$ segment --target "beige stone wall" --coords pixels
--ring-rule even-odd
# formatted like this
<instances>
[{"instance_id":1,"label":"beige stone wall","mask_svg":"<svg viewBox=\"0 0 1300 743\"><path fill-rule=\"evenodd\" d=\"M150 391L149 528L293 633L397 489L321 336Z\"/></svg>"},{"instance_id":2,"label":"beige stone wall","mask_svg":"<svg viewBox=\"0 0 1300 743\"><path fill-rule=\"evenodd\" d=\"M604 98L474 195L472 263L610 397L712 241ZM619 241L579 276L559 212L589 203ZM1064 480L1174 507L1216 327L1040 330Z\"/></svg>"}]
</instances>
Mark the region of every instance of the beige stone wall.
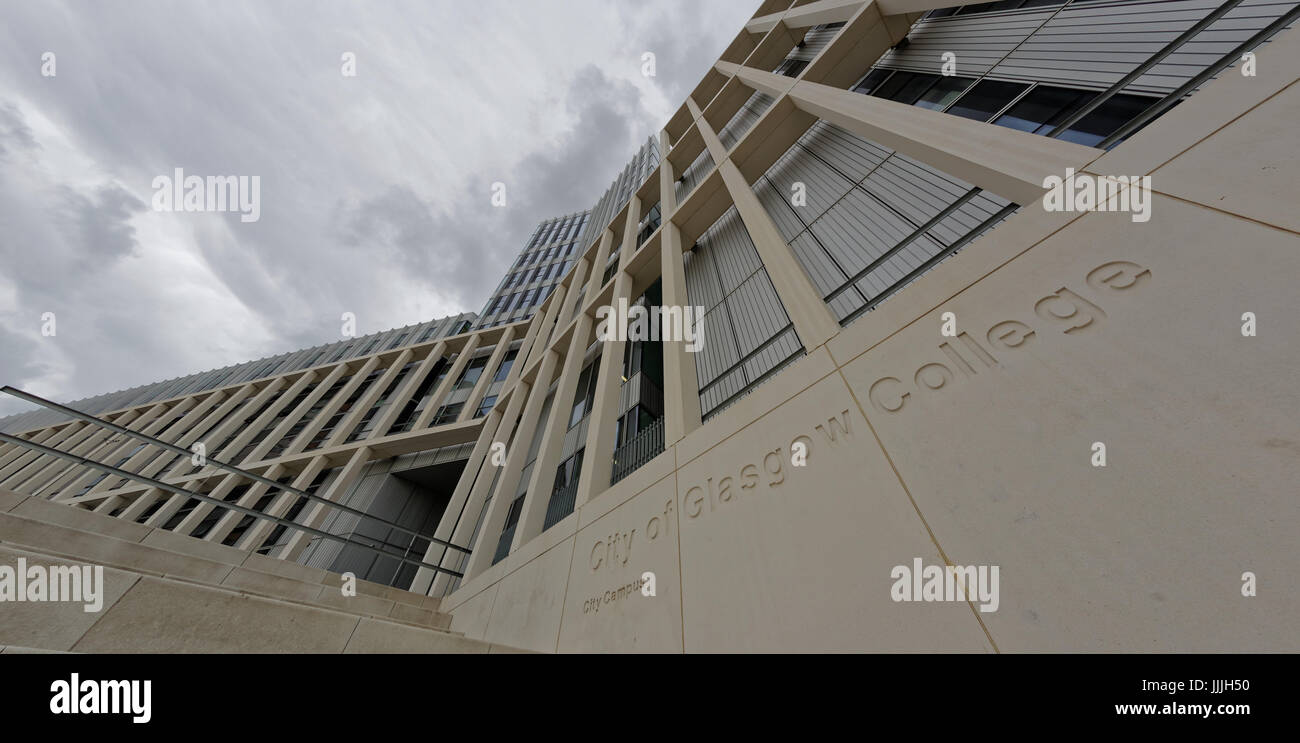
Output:
<instances>
[{"instance_id":1,"label":"beige stone wall","mask_svg":"<svg viewBox=\"0 0 1300 743\"><path fill-rule=\"evenodd\" d=\"M817 651L1300 651L1300 586L1293 549L1300 516L1300 328L1295 315L1300 273L1300 132L1299 43L1291 30L1260 52L1261 77L1243 78L1232 69L1166 116L1087 167L1098 175L1153 175L1152 220L1136 224L1126 213L1050 213L1033 203L719 415L668 447L666 452L444 599L455 629L487 641L541 650L614 652ZM928 564L1000 566L1000 606L988 613L967 602L894 602L890 569L916 558ZM657 595L591 601L635 582L648 570L655 573ZM942 313L955 313L959 337L940 335ZM1256 313L1258 336L1242 337L1244 312ZM1107 466L1092 466L1093 442L1107 445ZM790 463L795 441L809 449L806 467ZM1257 576L1257 596L1242 596L1244 572Z\"/></svg>"}]
</instances>

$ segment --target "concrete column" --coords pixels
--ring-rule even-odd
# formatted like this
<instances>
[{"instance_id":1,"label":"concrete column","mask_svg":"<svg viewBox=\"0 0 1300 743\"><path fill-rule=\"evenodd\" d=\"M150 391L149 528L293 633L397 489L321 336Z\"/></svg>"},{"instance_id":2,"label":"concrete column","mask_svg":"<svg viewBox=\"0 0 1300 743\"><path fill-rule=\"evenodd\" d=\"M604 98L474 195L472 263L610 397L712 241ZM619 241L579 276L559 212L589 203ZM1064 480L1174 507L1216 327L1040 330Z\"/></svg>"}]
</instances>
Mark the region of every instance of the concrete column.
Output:
<instances>
[{"instance_id":1,"label":"concrete column","mask_svg":"<svg viewBox=\"0 0 1300 743\"><path fill-rule=\"evenodd\" d=\"M770 279L805 348L812 350L840 331L838 323L766 211L736 166L728 158L727 152L705 118L698 116L696 123L742 221L766 269ZM698 107L691 102L692 111L697 113ZM786 80L785 76L773 76Z\"/></svg>"},{"instance_id":2,"label":"concrete column","mask_svg":"<svg viewBox=\"0 0 1300 743\"><path fill-rule=\"evenodd\" d=\"M272 448L286 436L293 426L297 424L338 380L346 371L346 365L340 364L331 368L322 380L276 428L250 454L247 459L251 462L257 462L263 460ZM320 369L312 374L321 373L324 369Z\"/></svg>"},{"instance_id":3,"label":"concrete column","mask_svg":"<svg viewBox=\"0 0 1300 743\"><path fill-rule=\"evenodd\" d=\"M579 317L570 341L548 418L528 485L527 494L514 539L514 550L542 532L553 486L556 469L560 464L564 441L575 397L577 381L581 373L585 351L589 344L593 326L592 317L584 313Z\"/></svg>"},{"instance_id":4,"label":"concrete column","mask_svg":"<svg viewBox=\"0 0 1300 743\"><path fill-rule=\"evenodd\" d=\"M792 28L805 28L816 25L847 21L865 4L863 0L817 0L806 5L796 8L755 18L748 23L745 28L752 33L764 33L771 29L780 21L784 21L786 25ZM923 2L919 5L934 5L934 7L946 7L941 4Z\"/></svg>"},{"instance_id":5,"label":"concrete column","mask_svg":"<svg viewBox=\"0 0 1300 743\"><path fill-rule=\"evenodd\" d=\"M164 504L149 517L145 525L156 528L162 528L190 499L186 496L168 493ZM242 479L237 475L232 473L223 478L210 493L211 497L224 498ZM256 483L237 502L242 505L252 504L268 486ZM228 522L231 528L243 515L227 512L212 531ZM283 467L276 466L266 473L267 477L274 479L282 473ZM202 492L202 482L197 482L191 485L191 489L197 492ZM128 517L125 510L121 517ZM198 522L192 522L191 530ZM211 531L206 538L212 539ZM178 523L176 531L180 534ZM217 542L223 537L217 537Z\"/></svg>"},{"instance_id":6,"label":"concrete column","mask_svg":"<svg viewBox=\"0 0 1300 743\"><path fill-rule=\"evenodd\" d=\"M204 537L204 541L222 542L245 515L229 510ZM247 491L237 499L236 504L250 509L258 502L269 488L265 483L253 481ZM275 464L260 474L271 480L276 480L284 474L286 469L283 465Z\"/></svg>"},{"instance_id":7,"label":"concrete column","mask_svg":"<svg viewBox=\"0 0 1300 743\"><path fill-rule=\"evenodd\" d=\"M665 448L700 426L702 418L695 354L686 348L686 343L680 340L662 342L664 373ZM690 305L685 276L680 229L666 217L661 230L661 272L662 302L665 307L685 307Z\"/></svg>"},{"instance_id":8,"label":"concrete column","mask_svg":"<svg viewBox=\"0 0 1300 743\"><path fill-rule=\"evenodd\" d=\"M595 258L591 265L591 274L588 283L587 295L583 302L583 307L595 301L602 287L599 280L603 275L612 245L613 231L606 228L602 234L597 250Z\"/></svg>"},{"instance_id":9,"label":"concrete column","mask_svg":"<svg viewBox=\"0 0 1300 743\"><path fill-rule=\"evenodd\" d=\"M43 490L45 498L56 499L69 481L85 470L84 466L77 464L69 464L36 494L40 495ZM95 427L95 430L79 449L72 452L81 456L87 456L102 444L113 432L102 427ZM139 411L128 411L112 420L116 425L127 426L139 416Z\"/></svg>"},{"instance_id":10,"label":"concrete column","mask_svg":"<svg viewBox=\"0 0 1300 743\"><path fill-rule=\"evenodd\" d=\"M456 359L452 364L446 376L437 388L411 430L419 430L427 427L439 408L444 404L477 348L480 338L480 333L475 333L468 338Z\"/></svg>"},{"instance_id":11,"label":"concrete column","mask_svg":"<svg viewBox=\"0 0 1300 743\"><path fill-rule=\"evenodd\" d=\"M507 353L509 346L513 340L516 328L512 326L507 326L496 343L495 347L457 420L458 422L472 420L487 391L491 385L499 367Z\"/></svg>"},{"instance_id":12,"label":"concrete column","mask_svg":"<svg viewBox=\"0 0 1300 743\"><path fill-rule=\"evenodd\" d=\"M27 465L42 455L27 449L23 449L2 468L0 468L0 485L4 485L7 478L11 477ZM59 429L47 429L39 440L35 440L36 443L41 443L47 446L54 447L64 438L71 435L76 426L71 423Z\"/></svg>"},{"instance_id":13,"label":"concrete column","mask_svg":"<svg viewBox=\"0 0 1300 743\"><path fill-rule=\"evenodd\" d=\"M504 468L496 488L496 498L511 502L518 486L531 444L540 423L540 414L558 362L558 351L548 350L543 358L531 388L533 392L525 403L518 430L508 451ZM533 495L528 492L525 496L525 508ZM498 535L505 520L503 515L502 525L498 525L495 531Z\"/></svg>"},{"instance_id":14,"label":"concrete column","mask_svg":"<svg viewBox=\"0 0 1300 743\"><path fill-rule=\"evenodd\" d=\"M537 342L537 338L542 324L542 317L535 314L529 322L528 327L511 370L502 388L502 394L511 389L520 378L524 369L524 365Z\"/></svg>"},{"instance_id":15,"label":"concrete column","mask_svg":"<svg viewBox=\"0 0 1300 743\"><path fill-rule=\"evenodd\" d=\"M202 423L191 426L183 419L170 429L184 434L179 439L167 438L178 446L187 447L198 437L198 433L213 425L229 412L235 403L242 402L252 391L254 385L249 384L241 387L217 409L205 417ZM162 526L166 518L159 518L176 512L190 499L186 496L172 493L168 497L167 503L152 516L149 524ZM244 409L252 410L264 403L266 398L279 392L284 384L284 379L272 379L256 397L245 405ZM247 435L251 437L266 424L269 409L257 417L259 418L247 426ZM151 476L153 467L161 468L167 461L160 461L140 473ZM132 462L128 461L122 468L132 470ZM120 500L120 496L113 496L109 499L115 504ZM209 399L223 393L214 393ZM103 505L104 509L116 506ZM196 510L205 505L200 503ZM148 448L139 454L147 453ZM107 479L99 485L107 483Z\"/></svg>"},{"instance_id":16,"label":"concrete column","mask_svg":"<svg viewBox=\"0 0 1300 743\"><path fill-rule=\"evenodd\" d=\"M587 294L582 283L587 280L590 263L588 259L582 257L574 267L564 305L561 310L550 340L552 344L560 337L577 311L581 310Z\"/></svg>"},{"instance_id":17,"label":"concrete column","mask_svg":"<svg viewBox=\"0 0 1300 743\"><path fill-rule=\"evenodd\" d=\"M125 521L134 521L151 505L164 495L164 491L157 488L150 487L140 494L125 507L117 517ZM100 512L100 508L95 508L96 512Z\"/></svg>"},{"instance_id":18,"label":"concrete column","mask_svg":"<svg viewBox=\"0 0 1300 743\"><path fill-rule=\"evenodd\" d=\"M244 425L245 414L255 411L265 404L267 395L278 394L278 399L251 423L246 425L246 430L214 456L219 461L228 462L226 452L239 453L249 440L258 433L315 378L317 372L307 372L281 393L279 383L267 384L261 392L246 403L233 415L210 434L209 439L216 443L224 440L235 426ZM189 534L215 506L200 502L177 527L175 532ZM238 483L238 476L233 480L228 476L209 495L215 498L222 498ZM197 474L196 482L201 485L201 478L206 475L212 475L221 470L209 465ZM178 463L183 467L189 467L189 458L181 458ZM246 394L251 393L252 384L240 389ZM248 461L257 461L253 453L247 457ZM150 474L146 469L142 474Z\"/></svg>"},{"instance_id":19,"label":"concrete column","mask_svg":"<svg viewBox=\"0 0 1300 743\"><path fill-rule=\"evenodd\" d=\"M322 449L342 444L348 435L357 427L364 416L374 405L382 394L392 383L414 354L408 347L398 355L383 374L364 392L355 405L333 431L322 447Z\"/></svg>"},{"instance_id":20,"label":"concrete column","mask_svg":"<svg viewBox=\"0 0 1300 743\"><path fill-rule=\"evenodd\" d=\"M309 372L292 385L290 389L281 394L280 385L267 384L261 392L255 396L208 437L211 442L221 447L219 451L208 453L219 461L228 461L229 457L241 451L250 439L263 429L284 406L288 404L315 375L315 372ZM256 420L246 424L245 419L264 405L270 395L279 395L279 399L265 410ZM234 429L241 426L245 429L227 444L221 445ZM212 474L216 468L206 466L200 473Z\"/></svg>"},{"instance_id":21,"label":"concrete column","mask_svg":"<svg viewBox=\"0 0 1300 743\"><path fill-rule=\"evenodd\" d=\"M293 442L283 451L283 456L290 456L301 452L324 426L327 421L331 418L378 364L379 360L377 356L371 356L364 361L359 369L354 373L348 381L318 413L308 425L301 431Z\"/></svg>"},{"instance_id":22,"label":"concrete column","mask_svg":"<svg viewBox=\"0 0 1300 743\"><path fill-rule=\"evenodd\" d=\"M414 395L419 386L441 358L440 344L432 348L404 381L401 387L396 391L383 411L378 414L379 418L367 438L383 437L404 408Z\"/></svg>"},{"instance_id":23,"label":"concrete column","mask_svg":"<svg viewBox=\"0 0 1300 743\"><path fill-rule=\"evenodd\" d=\"M765 267L772 283L804 346L810 350L819 346L839 332L839 324L767 212L738 169L729 159L718 165L725 185Z\"/></svg>"},{"instance_id":24,"label":"concrete column","mask_svg":"<svg viewBox=\"0 0 1300 743\"><path fill-rule=\"evenodd\" d=\"M204 419L216 404L226 398L226 392L214 392L201 399L165 433L156 436L150 429L145 432L163 440L171 442L183 433L188 431L200 420ZM158 451L157 447L147 446L131 456L119 468L131 471L142 462L156 455ZM88 494L100 493L109 489L109 485L118 478L109 475L92 487ZM124 452L139 446L143 441L139 439L123 436L125 440L119 452ZM120 456L115 453L113 457L107 460L101 460L110 465L117 465L116 459ZM149 427L155 431L161 427L161 420Z\"/></svg>"},{"instance_id":25,"label":"concrete column","mask_svg":"<svg viewBox=\"0 0 1300 743\"><path fill-rule=\"evenodd\" d=\"M16 491L26 485L25 492L35 495L39 492L41 486L54 474L56 469L67 464L67 461L51 456L45 456L39 458L29 467L13 479L9 489ZM74 422L69 427L69 432L63 443L63 450L81 454L87 440L94 434L97 427L88 423Z\"/></svg>"},{"instance_id":26,"label":"concrete column","mask_svg":"<svg viewBox=\"0 0 1300 743\"><path fill-rule=\"evenodd\" d=\"M617 415L622 384L621 373L627 341L607 338L603 343L591 418L588 425L582 468L574 507L580 506L610 486ZM620 257L620 269L615 280L611 304L616 307L621 300L630 300L631 278L624 270L634 249L636 225L640 215L640 200L633 196L629 203L623 233L623 245Z\"/></svg>"},{"instance_id":27,"label":"concrete column","mask_svg":"<svg viewBox=\"0 0 1300 743\"><path fill-rule=\"evenodd\" d=\"M1043 174L1064 174L1066 168L1080 169L1104 153L1099 149L976 121L805 80L792 83L790 78L747 67L736 67L736 78L748 86L765 91L788 89L788 97L798 108L854 134L890 148L968 182L1020 204L1031 204L1043 197Z\"/></svg>"},{"instance_id":28,"label":"concrete column","mask_svg":"<svg viewBox=\"0 0 1300 743\"><path fill-rule=\"evenodd\" d=\"M467 508L471 492L479 481L485 479L490 480L495 468L490 466L485 470L484 465L503 417L502 406L497 406L486 416L479 436L453 493L434 533L435 538L468 547L465 543L451 538L454 531L461 531L460 522L467 520L475 512L473 508ZM409 590L418 593L428 594L435 577L434 571L422 567L418 570ZM440 545L431 544L423 556L424 562L446 566L442 559L458 554ZM480 493L486 494L486 487ZM481 509L481 500L477 503ZM444 555L445 551L453 554Z\"/></svg>"},{"instance_id":29,"label":"concrete column","mask_svg":"<svg viewBox=\"0 0 1300 743\"><path fill-rule=\"evenodd\" d=\"M342 502L365 468L370 463L372 452L369 447L363 446L353 451L345 465L324 490L322 497L331 502ZM294 531L285 545L272 556L291 561L296 561L302 552L310 543L312 537L301 531ZM319 528L331 509L323 503L313 502L304 509L306 515L300 522L311 528ZM304 486L298 486L295 481L295 487L306 488L321 470L319 466ZM297 497L286 493L291 498Z\"/></svg>"},{"instance_id":30,"label":"concrete column","mask_svg":"<svg viewBox=\"0 0 1300 743\"><path fill-rule=\"evenodd\" d=\"M665 448L702 424L697 374L694 355L686 350L683 341L662 342L664 371L664 411ZM687 307L690 303L685 279L683 250L679 228L671 219L677 208L674 185L676 174L666 155L669 145L669 135L664 129L660 134L660 146L665 155L660 164L660 206L661 210L660 247L662 303L664 307Z\"/></svg>"},{"instance_id":31,"label":"concrete column","mask_svg":"<svg viewBox=\"0 0 1300 743\"><path fill-rule=\"evenodd\" d=\"M544 354L550 350L550 345L558 314L559 307L563 302L565 294L564 288L560 286L546 302L546 310L538 332L536 344L523 368L523 373L528 373L533 365L544 359Z\"/></svg>"},{"instance_id":32,"label":"concrete column","mask_svg":"<svg viewBox=\"0 0 1300 743\"><path fill-rule=\"evenodd\" d=\"M496 542L499 538L513 495L501 496L502 489L499 485L505 473L495 478L499 486L493 487L493 477L486 469L480 473L469 500L470 505L488 497L489 492L493 493L491 502L487 505L488 511L475 539L470 560L463 572L468 579L490 566ZM511 395L499 429L497 440L507 444L507 462L503 467L508 466L510 453L519 447L518 440L522 438L522 433L516 433L511 442L507 440L533 387L529 382L521 381ZM439 588L436 580L433 588ZM518 430L524 430L522 424Z\"/></svg>"},{"instance_id":33,"label":"concrete column","mask_svg":"<svg viewBox=\"0 0 1300 743\"><path fill-rule=\"evenodd\" d=\"M197 398L190 397L178 402L173 406L161 405L153 406L139 417L131 428L152 435L159 431L173 415L181 415L195 405ZM108 446L101 450L94 451L86 458L105 463L113 464L128 450L128 441L136 441L124 435L115 434L107 439ZM71 494L90 482L101 474L98 470L82 467L81 474L65 486L62 492ZM57 447L57 439L53 439L46 446Z\"/></svg>"},{"instance_id":34,"label":"concrete column","mask_svg":"<svg viewBox=\"0 0 1300 743\"><path fill-rule=\"evenodd\" d=\"M215 506L201 501L173 530L177 534L189 535L201 522ZM212 490L206 494L213 498L224 499L243 479L239 474L231 473L222 478L221 482ZM195 488L195 491L201 491L201 484ZM174 498L181 498L177 494Z\"/></svg>"},{"instance_id":35,"label":"concrete column","mask_svg":"<svg viewBox=\"0 0 1300 743\"><path fill-rule=\"evenodd\" d=\"M30 453L30 450L16 444L12 444L0 458L0 467L6 468L15 460ZM39 444L44 442L54 436L58 431L53 428L47 428L38 431L33 435L26 438L26 440Z\"/></svg>"},{"instance_id":36,"label":"concrete column","mask_svg":"<svg viewBox=\"0 0 1300 743\"><path fill-rule=\"evenodd\" d=\"M275 526L274 522L259 519L252 524L236 544L237 548L251 552L258 551ZM303 470L289 484L298 490L305 490L322 470L326 460L319 456L311 459ZM263 512L270 516L282 517L300 496L283 490ZM363 451L366 447L362 447L358 452Z\"/></svg>"}]
</instances>

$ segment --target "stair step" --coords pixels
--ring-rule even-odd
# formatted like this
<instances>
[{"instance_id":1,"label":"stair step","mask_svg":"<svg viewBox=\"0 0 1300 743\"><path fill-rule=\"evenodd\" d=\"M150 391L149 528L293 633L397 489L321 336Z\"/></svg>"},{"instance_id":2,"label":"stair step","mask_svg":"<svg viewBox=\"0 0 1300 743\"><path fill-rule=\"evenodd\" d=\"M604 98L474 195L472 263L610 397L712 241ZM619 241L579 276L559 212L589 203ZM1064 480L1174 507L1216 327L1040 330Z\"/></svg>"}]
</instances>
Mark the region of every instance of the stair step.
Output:
<instances>
[{"instance_id":1,"label":"stair step","mask_svg":"<svg viewBox=\"0 0 1300 743\"><path fill-rule=\"evenodd\" d=\"M361 580L356 581L356 596L342 595L343 576L169 532L129 523L84 510L35 498L14 498L9 493L0 505L0 532L0 542L50 556L122 569L131 572L210 585L225 585L247 593L446 631L451 617L436 610L441 600Z\"/></svg>"}]
</instances>

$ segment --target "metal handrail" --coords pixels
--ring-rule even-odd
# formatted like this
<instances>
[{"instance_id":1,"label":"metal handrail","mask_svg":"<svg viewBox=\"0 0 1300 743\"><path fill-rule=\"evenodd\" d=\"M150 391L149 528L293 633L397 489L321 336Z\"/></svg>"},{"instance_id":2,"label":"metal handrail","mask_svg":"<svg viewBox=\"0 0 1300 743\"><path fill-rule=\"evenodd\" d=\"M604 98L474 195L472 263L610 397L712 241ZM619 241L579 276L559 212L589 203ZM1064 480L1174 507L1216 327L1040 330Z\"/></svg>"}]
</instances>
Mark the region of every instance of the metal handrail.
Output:
<instances>
[{"instance_id":1,"label":"metal handrail","mask_svg":"<svg viewBox=\"0 0 1300 743\"><path fill-rule=\"evenodd\" d=\"M142 475L29 441L0 432L0 442L16 444L55 457L79 463L90 468L141 482L150 486L188 497L283 526L289 529L295 529L311 535L353 546L409 564L463 578L463 574L443 567L381 549L375 546L300 524L291 520L271 515L243 506L189 490ZM276 488L284 489L282 484L275 483Z\"/></svg>"},{"instance_id":2,"label":"metal handrail","mask_svg":"<svg viewBox=\"0 0 1300 743\"><path fill-rule=\"evenodd\" d=\"M287 485L227 463L205 456L206 463L260 483L265 484L358 517L373 520L405 534L427 540L434 544L467 553L472 550L442 540L424 535L419 532L362 511ZM84 421L142 440L164 449L187 456L193 455L192 451L161 440L138 431L129 429L9 386L0 387L1 392Z\"/></svg>"}]
</instances>

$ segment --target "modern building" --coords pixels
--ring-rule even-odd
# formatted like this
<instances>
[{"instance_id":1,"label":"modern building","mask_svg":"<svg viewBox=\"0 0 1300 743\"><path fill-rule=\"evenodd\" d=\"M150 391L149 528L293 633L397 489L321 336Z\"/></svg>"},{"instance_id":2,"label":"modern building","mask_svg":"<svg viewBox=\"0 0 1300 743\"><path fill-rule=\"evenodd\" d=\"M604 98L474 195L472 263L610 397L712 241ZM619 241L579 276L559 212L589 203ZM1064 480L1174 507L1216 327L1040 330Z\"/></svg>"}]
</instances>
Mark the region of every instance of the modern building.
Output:
<instances>
[{"instance_id":1,"label":"modern building","mask_svg":"<svg viewBox=\"0 0 1300 743\"><path fill-rule=\"evenodd\" d=\"M544 302L573 264L582 233L591 213L583 212L546 220L539 224L516 260L484 306L482 313L473 328L489 328L530 319L538 306Z\"/></svg>"},{"instance_id":2,"label":"modern building","mask_svg":"<svg viewBox=\"0 0 1300 743\"><path fill-rule=\"evenodd\" d=\"M1300 349L1293 285L1300 272L1300 85L1300 3L1262 0L1019 0L956 6L918 0L765 0L658 134L644 145L593 209L543 223L470 330L320 365L98 410L99 417L188 448L198 439L225 441L212 455L241 469L173 464L165 449L126 440L104 449L106 433L89 420L32 423L20 438L141 473L154 482L65 471L53 456L15 442L0 450L0 489L307 568L343 572L430 598L467 639L542 651L1299 651L1300 582L1289 565L1300 504L1296 498ZM596 334L607 308L640 306L649 312L689 309L696 341ZM922 581L990 568L994 582L932 595Z\"/></svg>"}]
</instances>

